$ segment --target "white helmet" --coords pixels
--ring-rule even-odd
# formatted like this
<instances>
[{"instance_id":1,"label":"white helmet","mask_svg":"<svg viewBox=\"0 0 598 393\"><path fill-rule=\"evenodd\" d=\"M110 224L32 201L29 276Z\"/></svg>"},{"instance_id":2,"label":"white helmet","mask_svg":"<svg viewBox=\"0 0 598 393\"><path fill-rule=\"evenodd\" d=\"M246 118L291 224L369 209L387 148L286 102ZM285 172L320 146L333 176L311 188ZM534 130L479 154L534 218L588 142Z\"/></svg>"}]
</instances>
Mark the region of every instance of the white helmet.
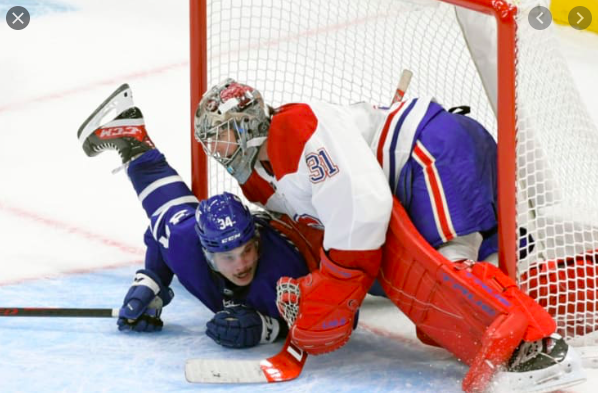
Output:
<instances>
[{"instance_id":1,"label":"white helmet","mask_svg":"<svg viewBox=\"0 0 598 393\"><path fill-rule=\"evenodd\" d=\"M195 138L203 147L206 154L213 157L226 168L229 173L241 184L245 183L251 174L260 147L266 139L270 123L269 109L265 104L259 91L249 86L241 84L232 79L228 78L205 93L200 102L195 113Z\"/></svg>"}]
</instances>

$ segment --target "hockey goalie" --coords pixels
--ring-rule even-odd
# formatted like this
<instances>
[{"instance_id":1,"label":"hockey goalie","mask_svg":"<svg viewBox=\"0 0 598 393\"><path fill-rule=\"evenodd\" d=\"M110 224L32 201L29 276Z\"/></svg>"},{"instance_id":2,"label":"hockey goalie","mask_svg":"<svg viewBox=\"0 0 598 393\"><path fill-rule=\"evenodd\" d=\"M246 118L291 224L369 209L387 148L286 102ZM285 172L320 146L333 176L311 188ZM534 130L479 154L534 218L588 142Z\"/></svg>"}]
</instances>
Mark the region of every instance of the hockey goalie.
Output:
<instances>
[{"instance_id":1,"label":"hockey goalie","mask_svg":"<svg viewBox=\"0 0 598 393\"><path fill-rule=\"evenodd\" d=\"M247 199L324 230L319 269L299 279L284 277L279 280L277 304L281 315L289 322L292 344L314 355L335 351L348 341L356 320L356 313L377 276L388 297L415 323L422 341L444 347L471 367L462 385L466 392L483 391L496 385L514 390L549 391L584 381L579 358L558 334L552 317L493 264L479 261L497 260L496 181L496 143L480 124L464 113L447 110L429 97L400 100L387 109L363 103L343 106L324 103L291 103L275 109L267 106L258 90L228 78L207 92L199 104L195 119L196 137L206 150L238 180Z\"/></svg>"}]
</instances>

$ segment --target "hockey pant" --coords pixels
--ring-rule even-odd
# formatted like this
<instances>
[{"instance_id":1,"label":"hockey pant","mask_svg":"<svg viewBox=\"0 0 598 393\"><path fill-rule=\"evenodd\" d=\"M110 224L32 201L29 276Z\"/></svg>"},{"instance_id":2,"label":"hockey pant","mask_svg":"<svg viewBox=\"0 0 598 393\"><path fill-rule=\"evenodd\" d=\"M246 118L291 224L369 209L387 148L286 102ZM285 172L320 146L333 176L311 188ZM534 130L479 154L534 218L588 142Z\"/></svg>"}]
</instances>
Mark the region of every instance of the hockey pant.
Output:
<instances>
[{"instance_id":1,"label":"hockey pant","mask_svg":"<svg viewBox=\"0 0 598 393\"><path fill-rule=\"evenodd\" d=\"M521 341L536 341L553 333L556 328L555 322L545 310L532 299L519 290L515 282L490 263L450 262L433 249L419 233L396 198L383 252L383 260L378 279L389 298L405 313L418 329L418 336L429 343L441 346L469 365L470 369L463 382L463 389L468 392L483 391L499 367L505 365Z\"/></svg>"}]
</instances>

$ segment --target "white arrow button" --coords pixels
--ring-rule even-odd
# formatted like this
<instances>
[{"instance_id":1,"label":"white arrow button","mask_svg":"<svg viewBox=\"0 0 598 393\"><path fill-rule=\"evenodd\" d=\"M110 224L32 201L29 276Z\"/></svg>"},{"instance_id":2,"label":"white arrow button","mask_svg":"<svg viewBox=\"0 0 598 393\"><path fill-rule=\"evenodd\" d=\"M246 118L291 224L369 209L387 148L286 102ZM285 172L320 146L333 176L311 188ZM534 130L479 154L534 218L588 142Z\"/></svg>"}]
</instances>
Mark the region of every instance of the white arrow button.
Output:
<instances>
[{"instance_id":1,"label":"white arrow button","mask_svg":"<svg viewBox=\"0 0 598 393\"><path fill-rule=\"evenodd\" d=\"M584 18L578 11L577 14L580 18L577 23L578 24L582 23L581 22Z\"/></svg>"},{"instance_id":2,"label":"white arrow button","mask_svg":"<svg viewBox=\"0 0 598 393\"><path fill-rule=\"evenodd\" d=\"M541 19L541 18L544 14L542 11L536 18L541 24L545 24L544 23Z\"/></svg>"}]
</instances>

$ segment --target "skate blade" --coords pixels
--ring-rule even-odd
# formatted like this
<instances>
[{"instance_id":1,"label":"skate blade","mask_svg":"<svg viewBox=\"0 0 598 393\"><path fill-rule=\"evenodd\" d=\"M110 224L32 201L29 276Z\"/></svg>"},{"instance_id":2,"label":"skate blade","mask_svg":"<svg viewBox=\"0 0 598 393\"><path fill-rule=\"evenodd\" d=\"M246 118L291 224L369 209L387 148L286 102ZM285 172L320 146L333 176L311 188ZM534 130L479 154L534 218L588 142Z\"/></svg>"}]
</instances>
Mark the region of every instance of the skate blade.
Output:
<instances>
[{"instance_id":1,"label":"skate blade","mask_svg":"<svg viewBox=\"0 0 598 393\"><path fill-rule=\"evenodd\" d=\"M132 92L128 84L125 83L117 89L105 100L97 108L83 123L80 127L77 134L79 141L82 145L85 141L96 129L100 127L107 116L113 112L113 116L108 120L111 120L130 107L134 106L132 98Z\"/></svg>"},{"instance_id":2,"label":"skate blade","mask_svg":"<svg viewBox=\"0 0 598 393\"><path fill-rule=\"evenodd\" d=\"M582 360L572 347L569 347L566 358L560 363L545 369L526 372L499 372L492 381L488 391L489 393L522 392L531 392L535 393L550 392L570 387L582 383L586 381L586 376L582 366Z\"/></svg>"}]
</instances>

